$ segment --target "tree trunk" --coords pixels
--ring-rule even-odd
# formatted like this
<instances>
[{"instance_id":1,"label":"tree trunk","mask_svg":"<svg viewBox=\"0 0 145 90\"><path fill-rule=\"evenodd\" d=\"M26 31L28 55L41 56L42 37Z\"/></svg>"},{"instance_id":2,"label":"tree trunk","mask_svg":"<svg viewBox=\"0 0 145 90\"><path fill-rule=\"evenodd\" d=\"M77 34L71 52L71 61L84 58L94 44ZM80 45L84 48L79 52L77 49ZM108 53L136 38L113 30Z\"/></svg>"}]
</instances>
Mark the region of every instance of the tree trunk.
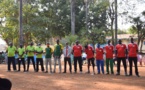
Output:
<instances>
[{"instance_id":1,"label":"tree trunk","mask_svg":"<svg viewBox=\"0 0 145 90\"><path fill-rule=\"evenodd\" d=\"M71 34L74 35L75 35L75 0L71 0Z\"/></svg>"}]
</instances>

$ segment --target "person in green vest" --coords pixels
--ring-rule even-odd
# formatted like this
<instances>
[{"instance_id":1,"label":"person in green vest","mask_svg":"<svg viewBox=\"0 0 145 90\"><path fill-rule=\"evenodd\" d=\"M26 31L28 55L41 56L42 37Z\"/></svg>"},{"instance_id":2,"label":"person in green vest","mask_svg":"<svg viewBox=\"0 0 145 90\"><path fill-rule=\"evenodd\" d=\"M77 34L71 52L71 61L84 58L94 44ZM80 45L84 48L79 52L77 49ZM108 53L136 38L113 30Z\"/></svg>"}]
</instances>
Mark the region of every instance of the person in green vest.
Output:
<instances>
[{"instance_id":1,"label":"person in green vest","mask_svg":"<svg viewBox=\"0 0 145 90\"><path fill-rule=\"evenodd\" d=\"M27 56L28 56L27 69L27 73L29 70L30 60L32 60L32 62L34 70L35 72L35 68L34 55L35 49L33 45L33 42L31 42L29 46L26 47Z\"/></svg>"},{"instance_id":2,"label":"person in green vest","mask_svg":"<svg viewBox=\"0 0 145 90\"><path fill-rule=\"evenodd\" d=\"M12 45L14 44L11 42L10 42L8 47L6 51L8 54L8 72L11 71L11 66L10 68L12 62L13 68L13 70L16 71L16 66L15 59L16 47Z\"/></svg>"},{"instance_id":3,"label":"person in green vest","mask_svg":"<svg viewBox=\"0 0 145 90\"><path fill-rule=\"evenodd\" d=\"M46 59L45 62L46 68L46 72L44 73L48 73L48 64L49 62L50 71L50 75L52 73L51 60L51 58L53 51L48 42L47 45L47 46L45 50L46 53L45 58Z\"/></svg>"},{"instance_id":4,"label":"person in green vest","mask_svg":"<svg viewBox=\"0 0 145 90\"><path fill-rule=\"evenodd\" d=\"M55 74L56 66L56 62L58 59L59 69L59 73L61 73L61 60L60 59L62 52L63 49L62 44L59 43L59 40L57 40L56 43L57 43L54 47L54 71L53 71Z\"/></svg>"},{"instance_id":5,"label":"person in green vest","mask_svg":"<svg viewBox=\"0 0 145 90\"><path fill-rule=\"evenodd\" d=\"M24 58L25 54L25 47L24 49L23 45L20 45L19 49L18 47L18 57L19 55L18 63L18 71L20 71L20 67L21 63L22 62L24 70L24 73L26 71L25 66L25 62Z\"/></svg>"},{"instance_id":6,"label":"person in green vest","mask_svg":"<svg viewBox=\"0 0 145 90\"><path fill-rule=\"evenodd\" d=\"M39 70L39 61L41 66L41 71L44 72L43 60L42 56L43 52L43 48L42 48L40 43L39 43L37 48L36 49L36 56L37 54L36 63L36 72L40 71Z\"/></svg>"}]
</instances>

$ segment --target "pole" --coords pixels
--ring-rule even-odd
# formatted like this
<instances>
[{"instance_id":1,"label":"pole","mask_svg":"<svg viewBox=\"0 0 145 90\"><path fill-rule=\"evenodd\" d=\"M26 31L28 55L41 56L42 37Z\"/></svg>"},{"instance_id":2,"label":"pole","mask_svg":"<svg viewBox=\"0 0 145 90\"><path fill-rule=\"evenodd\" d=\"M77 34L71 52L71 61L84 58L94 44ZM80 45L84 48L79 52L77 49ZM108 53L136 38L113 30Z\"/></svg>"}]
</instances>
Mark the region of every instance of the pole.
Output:
<instances>
[{"instance_id":1,"label":"pole","mask_svg":"<svg viewBox=\"0 0 145 90\"><path fill-rule=\"evenodd\" d=\"M71 34L74 35L75 35L75 0L71 0Z\"/></svg>"},{"instance_id":2,"label":"pole","mask_svg":"<svg viewBox=\"0 0 145 90\"><path fill-rule=\"evenodd\" d=\"M20 2L19 6L20 4L19 9L19 43L22 44L23 44L23 35L22 22L22 6L23 8L22 4L22 0L20 0Z\"/></svg>"},{"instance_id":3,"label":"pole","mask_svg":"<svg viewBox=\"0 0 145 90\"><path fill-rule=\"evenodd\" d=\"M117 11L118 13L117 8L117 0L115 0L115 45L116 45L118 40L117 36L118 28L118 18Z\"/></svg>"}]
</instances>

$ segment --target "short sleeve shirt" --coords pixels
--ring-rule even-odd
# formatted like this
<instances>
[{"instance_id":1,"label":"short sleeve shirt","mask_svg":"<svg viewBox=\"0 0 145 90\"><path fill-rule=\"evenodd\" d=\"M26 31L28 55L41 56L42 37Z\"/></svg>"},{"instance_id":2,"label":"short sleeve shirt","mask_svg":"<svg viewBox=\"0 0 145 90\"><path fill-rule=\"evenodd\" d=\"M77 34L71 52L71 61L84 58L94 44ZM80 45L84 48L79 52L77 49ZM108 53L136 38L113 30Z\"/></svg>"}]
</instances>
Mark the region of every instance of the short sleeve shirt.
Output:
<instances>
[{"instance_id":1,"label":"short sleeve shirt","mask_svg":"<svg viewBox=\"0 0 145 90\"><path fill-rule=\"evenodd\" d=\"M99 60L103 60L103 53L104 53L102 48L96 48L96 59Z\"/></svg>"},{"instance_id":2,"label":"short sleeve shirt","mask_svg":"<svg viewBox=\"0 0 145 90\"><path fill-rule=\"evenodd\" d=\"M8 57L14 57L15 56L16 48L15 46L10 47L10 45L7 50L8 52Z\"/></svg>"},{"instance_id":3,"label":"short sleeve shirt","mask_svg":"<svg viewBox=\"0 0 145 90\"><path fill-rule=\"evenodd\" d=\"M37 47L36 50L37 53L38 51L37 56L37 58L42 58L42 53L40 52L43 52L43 48L41 47Z\"/></svg>"},{"instance_id":4,"label":"short sleeve shirt","mask_svg":"<svg viewBox=\"0 0 145 90\"><path fill-rule=\"evenodd\" d=\"M126 52L125 54L126 50L125 52L126 49L126 45L124 44L117 44L116 47L117 53L117 57L126 57Z\"/></svg>"},{"instance_id":5,"label":"short sleeve shirt","mask_svg":"<svg viewBox=\"0 0 145 90\"><path fill-rule=\"evenodd\" d=\"M29 46L31 45L27 46L26 50L28 50L28 54L27 52L28 57L30 57L34 56L34 52L35 50L34 46Z\"/></svg>"},{"instance_id":6,"label":"short sleeve shirt","mask_svg":"<svg viewBox=\"0 0 145 90\"><path fill-rule=\"evenodd\" d=\"M105 45L106 57L107 58L113 59L113 53L114 49L113 45L107 45L106 47Z\"/></svg>"},{"instance_id":7,"label":"short sleeve shirt","mask_svg":"<svg viewBox=\"0 0 145 90\"><path fill-rule=\"evenodd\" d=\"M82 55L82 46L80 45L74 45L73 48L74 53L73 51L74 57L78 57Z\"/></svg>"},{"instance_id":8,"label":"short sleeve shirt","mask_svg":"<svg viewBox=\"0 0 145 90\"><path fill-rule=\"evenodd\" d=\"M22 58L23 57L24 59L24 55L25 49L23 48L18 48L18 54L21 55L23 54Z\"/></svg>"},{"instance_id":9,"label":"short sleeve shirt","mask_svg":"<svg viewBox=\"0 0 145 90\"><path fill-rule=\"evenodd\" d=\"M51 58L52 52L53 52L52 48L48 47L45 49L46 54L45 57L46 58Z\"/></svg>"},{"instance_id":10,"label":"short sleeve shirt","mask_svg":"<svg viewBox=\"0 0 145 90\"><path fill-rule=\"evenodd\" d=\"M85 49L85 53L87 54L87 58L89 59L94 57L93 48L90 46L88 46L88 49Z\"/></svg>"},{"instance_id":11,"label":"short sleeve shirt","mask_svg":"<svg viewBox=\"0 0 145 90\"><path fill-rule=\"evenodd\" d=\"M128 56L131 57L137 57L137 55L138 45L134 43L130 43L129 45L128 43L128 53L129 51Z\"/></svg>"},{"instance_id":12,"label":"short sleeve shirt","mask_svg":"<svg viewBox=\"0 0 145 90\"><path fill-rule=\"evenodd\" d=\"M57 45L59 44L56 44L54 50L54 55L56 56L60 56L62 52L63 47L62 46L61 44Z\"/></svg>"}]
</instances>

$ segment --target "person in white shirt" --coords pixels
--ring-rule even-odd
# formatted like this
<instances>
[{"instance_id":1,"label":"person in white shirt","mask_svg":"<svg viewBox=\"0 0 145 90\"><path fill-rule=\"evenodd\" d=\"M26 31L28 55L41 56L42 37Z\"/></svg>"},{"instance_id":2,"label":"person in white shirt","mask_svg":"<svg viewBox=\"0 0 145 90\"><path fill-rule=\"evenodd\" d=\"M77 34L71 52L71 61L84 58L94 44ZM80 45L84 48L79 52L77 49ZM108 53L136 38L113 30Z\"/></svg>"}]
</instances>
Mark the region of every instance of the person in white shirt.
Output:
<instances>
[{"instance_id":1,"label":"person in white shirt","mask_svg":"<svg viewBox=\"0 0 145 90\"><path fill-rule=\"evenodd\" d=\"M64 72L62 73L66 73L66 69L67 63L68 61L69 66L69 70L71 74L72 72L71 59L72 48L67 44L69 43L66 43L66 45L63 50L64 58Z\"/></svg>"}]
</instances>

